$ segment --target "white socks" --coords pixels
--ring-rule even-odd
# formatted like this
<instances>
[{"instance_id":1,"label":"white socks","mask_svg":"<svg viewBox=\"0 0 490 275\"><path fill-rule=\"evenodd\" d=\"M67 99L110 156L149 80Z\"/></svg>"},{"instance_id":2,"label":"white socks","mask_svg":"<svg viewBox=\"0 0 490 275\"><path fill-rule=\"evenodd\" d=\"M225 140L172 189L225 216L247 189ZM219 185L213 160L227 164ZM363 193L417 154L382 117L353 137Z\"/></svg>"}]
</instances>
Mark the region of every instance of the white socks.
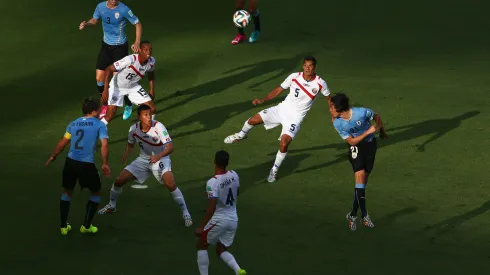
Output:
<instances>
[{"instance_id":1,"label":"white socks","mask_svg":"<svg viewBox=\"0 0 490 275\"><path fill-rule=\"evenodd\" d=\"M201 275L208 275L209 259L207 250L198 250L197 253L197 260L199 271Z\"/></svg>"},{"instance_id":2,"label":"white socks","mask_svg":"<svg viewBox=\"0 0 490 275\"><path fill-rule=\"evenodd\" d=\"M220 257L237 275L240 269L240 268L232 254L226 251L220 255Z\"/></svg>"},{"instance_id":3,"label":"white socks","mask_svg":"<svg viewBox=\"0 0 490 275\"><path fill-rule=\"evenodd\" d=\"M240 133L239 131L239 136L242 137L244 137L254 126L255 125L250 125L248 122L248 118L247 120L244 124L243 128L242 129Z\"/></svg>"},{"instance_id":4,"label":"white socks","mask_svg":"<svg viewBox=\"0 0 490 275\"><path fill-rule=\"evenodd\" d=\"M101 121L106 125L108 125L109 121L108 123L105 118L102 118Z\"/></svg>"},{"instance_id":5,"label":"white socks","mask_svg":"<svg viewBox=\"0 0 490 275\"><path fill-rule=\"evenodd\" d=\"M117 200L119 196L122 192L122 187L118 187L113 184L111 189L110 192L110 203L111 207L116 208Z\"/></svg>"},{"instance_id":6,"label":"white socks","mask_svg":"<svg viewBox=\"0 0 490 275\"><path fill-rule=\"evenodd\" d=\"M189 213L187 209L183 194L182 193L178 187L172 192L171 193L175 201L179 206L184 214L188 214Z\"/></svg>"},{"instance_id":7,"label":"white socks","mask_svg":"<svg viewBox=\"0 0 490 275\"><path fill-rule=\"evenodd\" d=\"M276 158L274 163L274 167L272 169L277 172L282 163L285 158L287 154L287 152L283 153L282 154L279 150L276 155Z\"/></svg>"}]
</instances>

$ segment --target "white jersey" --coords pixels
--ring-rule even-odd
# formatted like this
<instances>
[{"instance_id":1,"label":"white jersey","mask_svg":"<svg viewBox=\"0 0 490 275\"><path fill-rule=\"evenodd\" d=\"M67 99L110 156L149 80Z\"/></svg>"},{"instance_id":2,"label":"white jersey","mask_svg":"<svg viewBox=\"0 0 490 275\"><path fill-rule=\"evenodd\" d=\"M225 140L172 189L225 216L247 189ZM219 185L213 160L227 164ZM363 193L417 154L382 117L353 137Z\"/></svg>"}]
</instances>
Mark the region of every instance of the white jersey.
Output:
<instances>
[{"instance_id":1,"label":"white jersey","mask_svg":"<svg viewBox=\"0 0 490 275\"><path fill-rule=\"evenodd\" d=\"M155 59L151 56L145 65L142 65L139 61L139 54L133 54L127 56L113 64L116 70L117 70L117 74L113 77L110 83L110 86L118 88L131 88L137 85L139 81L145 76L146 72L150 72L154 71Z\"/></svg>"},{"instance_id":2,"label":"white jersey","mask_svg":"<svg viewBox=\"0 0 490 275\"><path fill-rule=\"evenodd\" d=\"M151 156L158 154L164 151L168 143L172 142L170 137L165 126L161 123L157 121L153 120L152 122L152 126L147 132L143 132L141 128L140 122L135 123L130 127L128 135L128 143L133 144L138 142L140 149L140 157L146 159L150 159ZM170 158L167 156L163 158Z\"/></svg>"},{"instance_id":3,"label":"white jersey","mask_svg":"<svg viewBox=\"0 0 490 275\"><path fill-rule=\"evenodd\" d=\"M331 95L326 82L316 74L314 79L310 81L306 81L303 77L303 72L291 73L280 86L284 89L290 88L290 92L284 101L280 103L281 107L285 107L288 112L290 111L293 116L304 117L311 108L312 105L318 94L320 93L326 96Z\"/></svg>"},{"instance_id":4,"label":"white jersey","mask_svg":"<svg viewBox=\"0 0 490 275\"><path fill-rule=\"evenodd\" d=\"M206 189L209 198L216 198L217 200L216 209L212 218L217 220L221 219L226 220L238 221L238 217L236 209L236 204L238 192L238 188L240 187L239 178L236 172L232 171L227 171L227 173L220 175L216 175L207 182Z\"/></svg>"}]
</instances>

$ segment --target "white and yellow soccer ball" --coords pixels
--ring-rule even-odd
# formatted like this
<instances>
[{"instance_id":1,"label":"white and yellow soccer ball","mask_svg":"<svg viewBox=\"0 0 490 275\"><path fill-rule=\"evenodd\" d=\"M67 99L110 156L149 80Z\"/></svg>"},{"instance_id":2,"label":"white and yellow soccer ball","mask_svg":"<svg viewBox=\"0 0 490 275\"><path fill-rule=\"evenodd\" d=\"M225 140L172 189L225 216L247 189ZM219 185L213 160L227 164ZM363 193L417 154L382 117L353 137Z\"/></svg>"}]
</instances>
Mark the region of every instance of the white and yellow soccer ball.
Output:
<instances>
[{"instance_id":1,"label":"white and yellow soccer ball","mask_svg":"<svg viewBox=\"0 0 490 275\"><path fill-rule=\"evenodd\" d=\"M245 10L237 10L233 16L233 21L235 25L236 26L240 28L245 28L250 23L250 19L251 19L250 13Z\"/></svg>"}]
</instances>

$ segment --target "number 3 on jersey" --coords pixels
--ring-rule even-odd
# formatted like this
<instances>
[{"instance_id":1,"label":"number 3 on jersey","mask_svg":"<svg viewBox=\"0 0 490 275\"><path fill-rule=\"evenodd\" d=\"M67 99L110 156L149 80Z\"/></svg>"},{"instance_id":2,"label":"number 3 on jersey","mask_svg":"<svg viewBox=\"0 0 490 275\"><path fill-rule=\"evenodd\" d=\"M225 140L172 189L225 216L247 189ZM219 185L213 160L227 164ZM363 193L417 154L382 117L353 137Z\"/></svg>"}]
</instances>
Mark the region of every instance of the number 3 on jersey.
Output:
<instances>
[{"instance_id":1,"label":"number 3 on jersey","mask_svg":"<svg viewBox=\"0 0 490 275\"><path fill-rule=\"evenodd\" d=\"M228 193L226 201L226 205L233 206L233 205L235 201L235 199L233 195L232 189L230 186Z\"/></svg>"}]
</instances>

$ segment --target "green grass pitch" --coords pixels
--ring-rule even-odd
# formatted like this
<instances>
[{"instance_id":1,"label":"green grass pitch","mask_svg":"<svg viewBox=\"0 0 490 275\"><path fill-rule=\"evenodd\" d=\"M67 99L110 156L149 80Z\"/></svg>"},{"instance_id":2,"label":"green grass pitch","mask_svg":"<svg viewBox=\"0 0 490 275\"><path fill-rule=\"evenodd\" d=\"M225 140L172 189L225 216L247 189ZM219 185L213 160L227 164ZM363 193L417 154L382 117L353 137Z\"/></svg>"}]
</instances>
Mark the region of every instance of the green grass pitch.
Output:
<instances>
[{"instance_id":1,"label":"green grass pitch","mask_svg":"<svg viewBox=\"0 0 490 275\"><path fill-rule=\"evenodd\" d=\"M164 123L173 137L176 150L171 157L177 184L183 192L195 224L199 223L207 203L203 193L206 179L212 176L214 151L224 148L231 153L231 166L241 175L242 193L238 200L240 223L232 252L241 266L253 275L374 274L486 274L490 258L488 233L490 205L488 177L490 68L488 2L471 0L465 1L351 1L314 0L308 1L259 1L263 31L258 43L232 46L234 1L184 1L126 0L127 4L142 21L144 39L152 40L156 66L157 119ZM44 163L69 122L80 115L80 101L87 96L97 96L94 67L102 36L101 25L78 32L78 24L92 15L98 1L0 1L2 31L0 89L2 96L1 181L0 274L131 274L156 274L185 275L197 274L194 228L184 228L179 209L167 191L151 178L149 189L137 190L125 187L118 204L118 213L94 218L100 230L96 236L83 236L78 232L88 193L75 191L70 216L73 230L67 238L59 235L59 199L64 152L51 167L45 170ZM279 128L265 132L263 127L254 128L246 141L229 146L222 142L227 135L239 130L245 120L264 107L251 105L252 98L264 96L291 72L300 69L301 57L311 53L318 58L317 73L325 79L333 92L345 91L356 104L369 107L382 114L390 139L381 141L374 170L367 191L367 205L376 227L372 231L360 226L355 233L348 231L345 215L350 210L354 180L346 155L346 146L332 127L326 101L318 99L304 121L274 185L265 181L278 148ZM120 161L129 124L118 116L109 126L112 178L103 180L102 204L106 203L112 182L124 166ZM233 274L226 265L210 250L210 274ZM134 37L134 28L127 26L130 42Z\"/></svg>"}]
</instances>

